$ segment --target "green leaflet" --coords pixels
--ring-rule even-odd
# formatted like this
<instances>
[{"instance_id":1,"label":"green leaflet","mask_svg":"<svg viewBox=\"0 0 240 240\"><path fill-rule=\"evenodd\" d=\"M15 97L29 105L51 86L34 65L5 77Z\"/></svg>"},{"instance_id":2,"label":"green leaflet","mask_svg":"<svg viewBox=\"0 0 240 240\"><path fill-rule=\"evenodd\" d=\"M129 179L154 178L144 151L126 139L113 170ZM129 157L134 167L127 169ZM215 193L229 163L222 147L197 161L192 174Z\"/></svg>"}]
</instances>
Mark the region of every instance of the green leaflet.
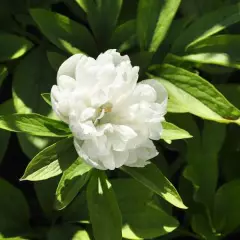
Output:
<instances>
[{"instance_id":1,"label":"green leaflet","mask_svg":"<svg viewBox=\"0 0 240 240\"><path fill-rule=\"evenodd\" d=\"M216 36L212 36L199 42L188 48L187 52L183 55L180 59L188 61L206 64L213 64L240 69L240 48L239 43L240 39L240 35L220 35Z\"/></svg>"},{"instance_id":2,"label":"green leaflet","mask_svg":"<svg viewBox=\"0 0 240 240\"><path fill-rule=\"evenodd\" d=\"M75 0L87 14L87 17L91 28L94 34L99 50L103 51L104 50L108 47L109 41L117 23L118 17L120 13L122 4L122 0L117 0L111 1L113 0Z\"/></svg>"},{"instance_id":3,"label":"green leaflet","mask_svg":"<svg viewBox=\"0 0 240 240\"><path fill-rule=\"evenodd\" d=\"M151 52L156 52L160 44L161 44L165 37L177 10L180 4L181 0L166 0L162 1L156 0L140 0L138 5L137 24L137 33L140 46L142 50L148 50Z\"/></svg>"},{"instance_id":4,"label":"green leaflet","mask_svg":"<svg viewBox=\"0 0 240 240\"><path fill-rule=\"evenodd\" d=\"M21 180L39 181L44 180L56 176L60 174L71 165L73 161L77 160L77 154L73 145L73 138L66 138L46 148L37 154L31 161L28 165L23 176L22 176Z\"/></svg>"},{"instance_id":5,"label":"green leaflet","mask_svg":"<svg viewBox=\"0 0 240 240\"><path fill-rule=\"evenodd\" d=\"M200 117L214 121L226 123L235 122L239 124L240 115L240 111L227 100L214 86L198 75L181 68L175 67L168 64L162 65L157 65L150 68L150 76L157 79L161 83L162 83L167 90L169 95L169 100L168 111L173 112L189 112Z\"/></svg>"},{"instance_id":6,"label":"green leaflet","mask_svg":"<svg viewBox=\"0 0 240 240\"><path fill-rule=\"evenodd\" d=\"M122 238L121 232L122 222L121 215L115 195L113 189L104 172L99 170L95 170L92 174L90 181L87 188L87 199L90 218L92 224L94 236L96 240L121 240Z\"/></svg>"},{"instance_id":7,"label":"green leaflet","mask_svg":"<svg viewBox=\"0 0 240 240\"><path fill-rule=\"evenodd\" d=\"M188 132L183 129L182 129L171 123L164 121L166 122L162 122L163 128L163 132L161 136L161 140L162 139L166 141L170 141L172 140L183 139L190 138L193 136L188 133Z\"/></svg>"},{"instance_id":8,"label":"green leaflet","mask_svg":"<svg viewBox=\"0 0 240 240\"><path fill-rule=\"evenodd\" d=\"M194 22L184 31L180 35L176 40L172 48L173 53L185 52L189 46L193 45L200 41L205 39L221 31L231 25L235 23L240 21L240 4L225 6L212 12L207 13L198 19Z\"/></svg>"},{"instance_id":9,"label":"green leaflet","mask_svg":"<svg viewBox=\"0 0 240 240\"><path fill-rule=\"evenodd\" d=\"M89 176L89 171L91 170L91 166L88 165L79 158L77 158L63 173L63 174L57 188L56 192L56 196L55 207L59 210L64 208L71 203L71 202L79 192L84 185L85 185L88 180Z\"/></svg>"},{"instance_id":10,"label":"green leaflet","mask_svg":"<svg viewBox=\"0 0 240 240\"><path fill-rule=\"evenodd\" d=\"M32 48L32 43L26 39L22 37L17 36L12 34L6 33L1 33L0 36L0 47L1 45L0 54L0 61L5 61L15 59L20 57L25 54L28 50Z\"/></svg>"},{"instance_id":11,"label":"green leaflet","mask_svg":"<svg viewBox=\"0 0 240 240\"><path fill-rule=\"evenodd\" d=\"M66 124L60 121L54 120L43 116L38 114L32 114L34 113L31 114L16 114L0 116L0 129L2 129L15 132L23 132L36 136L57 137L65 137L71 134Z\"/></svg>"},{"instance_id":12,"label":"green leaflet","mask_svg":"<svg viewBox=\"0 0 240 240\"><path fill-rule=\"evenodd\" d=\"M130 175L145 186L160 196L173 205L177 207L185 209L187 208L182 201L182 200L174 186L171 183L153 163L141 168L123 167L121 168L122 170Z\"/></svg>"},{"instance_id":13,"label":"green leaflet","mask_svg":"<svg viewBox=\"0 0 240 240\"><path fill-rule=\"evenodd\" d=\"M80 52L84 52L91 55L96 55L96 46L94 41L89 31L85 27L63 15L42 9L32 9L30 12L34 20L37 24L45 36L54 44L61 49L71 54L79 53Z\"/></svg>"},{"instance_id":14,"label":"green leaflet","mask_svg":"<svg viewBox=\"0 0 240 240\"><path fill-rule=\"evenodd\" d=\"M0 225L1 233L6 236L19 235L26 232L30 231L30 227L29 223L30 215L28 206L26 201L23 195L20 190L16 188L6 181L4 179L0 178L0 213L1 211L0 220Z\"/></svg>"}]
</instances>

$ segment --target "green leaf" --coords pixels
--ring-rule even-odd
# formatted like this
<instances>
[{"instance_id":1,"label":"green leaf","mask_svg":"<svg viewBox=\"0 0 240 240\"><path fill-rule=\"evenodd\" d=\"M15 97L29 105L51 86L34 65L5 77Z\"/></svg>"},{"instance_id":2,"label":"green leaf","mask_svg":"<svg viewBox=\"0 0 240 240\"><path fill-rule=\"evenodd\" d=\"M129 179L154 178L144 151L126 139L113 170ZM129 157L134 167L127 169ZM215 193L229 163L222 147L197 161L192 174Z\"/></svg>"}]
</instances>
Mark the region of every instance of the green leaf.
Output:
<instances>
[{"instance_id":1,"label":"green leaf","mask_svg":"<svg viewBox=\"0 0 240 240\"><path fill-rule=\"evenodd\" d=\"M88 20L91 28L94 34L97 44L101 51L107 48L110 39L113 31L116 25L118 19L122 4L122 0L113 0L115 1L109 0L76 0L77 2L87 14Z\"/></svg>"},{"instance_id":2,"label":"green leaf","mask_svg":"<svg viewBox=\"0 0 240 240\"><path fill-rule=\"evenodd\" d=\"M43 99L48 105L52 106L51 101L51 97L50 93L42 93L41 95Z\"/></svg>"},{"instance_id":3,"label":"green leaf","mask_svg":"<svg viewBox=\"0 0 240 240\"><path fill-rule=\"evenodd\" d=\"M174 230L178 225L178 221L164 211L157 202L153 204L153 197L154 193L149 189L140 183L133 179L115 179L111 181L111 182L117 198L122 215L123 219L123 223L122 234L124 238L131 239L148 239L164 235Z\"/></svg>"},{"instance_id":4,"label":"green leaf","mask_svg":"<svg viewBox=\"0 0 240 240\"><path fill-rule=\"evenodd\" d=\"M148 50L152 52L156 52L158 48L164 39L180 4L181 0L166 0L162 1L156 0L140 0L138 5L137 24L137 32L140 45L142 50Z\"/></svg>"},{"instance_id":5,"label":"green leaf","mask_svg":"<svg viewBox=\"0 0 240 240\"><path fill-rule=\"evenodd\" d=\"M163 131L161 137L164 141L168 141L180 139L192 138L192 135L191 135L186 131L185 130L180 128L173 124L165 121L166 122L162 122L163 127Z\"/></svg>"},{"instance_id":6,"label":"green leaf","mask_svg":"<svg viewBox=\"0 0 240 240\"><path fill-rule=\"evenodd\" d=\"M240 21L240 4L235 4L237 5L225 6L212 12L206 14L199 18L194 22L184 31L180 35L176 40L173 46L172 51L173 53L184 52L190 46L195 44L200 41L205 39L221 31L231 25Z\"/></svg>"},{"instance_id":7,"label":"green leaf","mask_svg":"<svg viewBox=\"0 0 240 240\"><path fill-rule=\"evenodd\" d=\"M227 123L234 122L239 123L240 115L240 111L234 106L212 85L204 79L198 75L181 68L175 67L169 64L165 64L160 66L154 66L150 69L151 73L150 76L157 79L161 83L162 83L167 90L169 95L169 106L168 111L173 112L189 112L200 117L211 120L219 122Z\"/></svg>"},{"instance_id":8,"label":"green leaf","mask_svg":"<svg viewBox=\"0 0 240 240\"><path fill-rule=\"evenodd\" d=\"M66 138L46 148L36 155L31 161L28 165L23 176L20 180L26 180L35 181L44 180L56 176L60 174L71 165L73 161L77 160L77 154L73 145L73 138Z\"/></svg>"},{"instance_id":9,"label":"green leaf","mask_svg":"<svg viewBox=\"0 0 240 240\"><path fill-rule=\"evenodd\" d=\"M219 238L215 232L215 229L212 228L209 221L208 221L207 217L202 214L194 214L192 215L191 226L194 232L201 236L201 239L214 240L218 240Z\"/></svg>"},{"instance_id":10,"label":"green leaf","mask_svg":"<svg viewBox=\"0 0 240 240\"><path fill-rule=\"evenodd\" d=\"M227 183L220 187L215 196L214 215L214 223L216 230L224 234L227 234L231 232L237 228L240 224L239 206L240 196L240 181L239 179Z\"/></svg>"},{"instance_id":11,"label":"green leaf","mask_svg":"<svg viewBox=\"0 0 240 240\"><path fill-rule=\"evenodd\" d=\"M186 209L187 207L183 204L182 200L174 186L171 183L154 164L150 164L142 168L122 167L121 169L130 175L135 179L160 196L173 205L180 208Z\"/></svg>"},{"instance_id":12,"label":"green leaf","mask_svg":"<svg viewBox=\"0 0 240 240\"><path fill-rule=\"evenodd\" d=\"M104 172L97 169L92 175L89 183L87 189L87 195L88 207L91 221L93 229L94 236L96 240L122 240L121 232L121 228L122 224L121 215L115 195L111 185L106 176Z\"/></svg>"},{"instance_id":13,"label":"green leaf","mask_svg":"<svg viewBox=\"0 0 240 240\"><path fill-rule=\"evenodd\" d=\"M126 22L117 27L112 36L110 43L111 48L117 48L119 52L123 52L128 50L136 46L136 20L130 20Z\"/></svg>"},{"instance_id":14,"label":"green leaf","mask_svg":"<svg viewBox=\"0 0 240 240\"><path fill-rule=\"evenodd\" d=\"M240 48L239 43L240 39L240 35L219 35L217 36L213 36L206 39L195 44L191 47L189 47L186 53L182 56L182 60L206 64L213 64L240 69L240 56L239 58L240 52Z\"/></svg>"},{"instance_id":15,"label":"green leaf","mask_svg":"<svg viewBox=\"0 0 240 240\"><path fill-rule=\"evenodd\" d=\"M11 133L8 132L3 130L0 130L0 140L1 144L0 151L0 164L4 156L7 149L9 140ZM4 103L0 104L0 114L9 114L14 112L14 108L12 99L5 101Z\"/></svg>"},{"instance_id":16,"label":"green leaf","mask_svg":"<svg viewBox=\"0 0 240 240\"><path fill-rule=\"evenodd\" d=\"M54 217L56 213L54 210L55 193L60 179L60 175L56 177L50 178L46 180L38 181L34 182L34 187L37 197L39 203L47 219L51 221Z\"/></svg>"},{"instance_id":17,"label":"green leaf","mask_svg":"<svg viewBox=\"0 0 240 240\"><path fill-rule=\"evenodd\" d=\"M197 148L191 148L191 146L188 146L188 153L187 158L188 164L184 172L184 176L191 181L195 188L196 192L194 197L196 201L203 203L211 212L212 209L213 201L218 179L218 161L219 157L218 155L221 149L223 142L225 138L225 134L226 126L224 125L212 122L204 122L204 126L202 134L201 140Z\"/></svg>"},{"instance_id":18,"label":"green leaf","mask_svg":"<svg viewBox=\"0 0 240 240\"><path fill-rule=\"evenodd\" d=\"M0 230L2 234L8 236L17 235L21 235L22 233L26 233L30 230L29 221L30 216L28 206L26 201L23 195L20 190L14 187L6 181L5 180L0 178L0 213L1 211L0 220Z\"/></svg>"},{"instance_id":19,"label":"green leaf","mask_svg":"<svg viewBox=\"0 0 240 240\"><path fill-rule=\"evenodd\" d=\"M75 240L90 240L90 237L86 230L82 229L80 226L71 224L62 224L60 225L56 225L52 228L50 230L47 235L47 240L64 240L68 239Z\"/></svg>"},{"instance_id":20,"label":"green leaf","mask_svg":"<svg viewBox=\"0 0 240 240\"><path fill-rule=\"evenodd\" d=\"M5 79L8 74L7 68L5 66L1 65L0 66L0 88L2 84L4 79Z\"/></svg>"},{"instance_id":21,"label":"green leaf","mask_svg":"<svg viewBox=\"0 0 240 240\"><path fill-rule=\"evenodd\" d=\"M11 115L6 115L0 116L0 129L2 129L15 132L23 132L36 136L57 137L65 137L71 134L66 124L60 121L54 120L43 116L38 114L13 114Z\"/></svg>"},{"instance_id":22,"label":"green leaf","mask_svg":"<svg viewBox=\"0 0 240 240\"><path fill-rule=\"evenodd\" d=\"M79 158L77 158L63 173L63 174L59 183L56 192L56 196L55 207L58 211L64 208L68 205L69 205L89 179L89 171L91 170L91 166L88 165Z\"/></svg>"},{"instance_id":23,"label":"green leaf","mask_svg":"<svg viewBox=\"0 0 240 240\"><path fill-rule=\"evenodd\" d=\"M67 57L63 55L56 52L47 52L47 54L48 60L52 68L57 71L62 63L67 59Z\"/></svg>"},{"instance_id":24,"label":"green leaf","mask_svg":"<svg viewBox=\"0 0 240 240\"><path fill-rule=\"evenodd\" d=\"M92 37L88 30L85 27L63 15L52 12L42 9L31 9L30 11L31 15L36 23L42 32L50 41L61 49L71 54L79 53L80 52L84 52L91 55L96 55L96 46Z\"/></svg>"},{"instance_id":25,"label":"green leaf","mask_svg":"<svg viewBox=\"0 0 240 240\"><path fill-rule=\"evenodd\" d=\"M12 34L5 33L1 33L0 36L0 47L1 45L0 54L0 61L5 61L15 59L20 57L24 55L28 50L32 48L32 43L26 39L22 37L17 36Z\"/></svg>"}]
</instances>

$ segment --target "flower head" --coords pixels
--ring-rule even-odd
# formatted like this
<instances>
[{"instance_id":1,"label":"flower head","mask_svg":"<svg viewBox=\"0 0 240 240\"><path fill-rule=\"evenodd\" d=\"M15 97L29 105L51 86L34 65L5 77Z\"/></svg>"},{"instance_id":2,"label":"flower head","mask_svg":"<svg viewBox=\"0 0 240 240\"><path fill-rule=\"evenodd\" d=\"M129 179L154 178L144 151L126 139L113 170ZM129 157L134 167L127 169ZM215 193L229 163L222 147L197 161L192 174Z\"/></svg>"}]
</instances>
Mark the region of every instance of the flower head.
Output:
<instances>
[{"instance_id":1,"label":"flower head","mask_svg":"<svg viewBox=\"0 0 240 240\"><path fill-rule=\"evenodd\" d=\"M167 92L160 83L150 78L137 84L139 67L133 67L128 56L122 56L115 50L109 50L98 56L96 60L81 54L74 55L68 59L60 66L57 76L57 84L52 87L51 94L51 98L53 109L60 119L69 124L74 137L74 145L79 156L87 163L98 169L108 169L112 170L123 165L134 167L143 167L147 164L149 159L155 157L158 153L152 141L160 139L162 128L161 122L164 120L167 104Z\"/></svg>"}]
</instances>

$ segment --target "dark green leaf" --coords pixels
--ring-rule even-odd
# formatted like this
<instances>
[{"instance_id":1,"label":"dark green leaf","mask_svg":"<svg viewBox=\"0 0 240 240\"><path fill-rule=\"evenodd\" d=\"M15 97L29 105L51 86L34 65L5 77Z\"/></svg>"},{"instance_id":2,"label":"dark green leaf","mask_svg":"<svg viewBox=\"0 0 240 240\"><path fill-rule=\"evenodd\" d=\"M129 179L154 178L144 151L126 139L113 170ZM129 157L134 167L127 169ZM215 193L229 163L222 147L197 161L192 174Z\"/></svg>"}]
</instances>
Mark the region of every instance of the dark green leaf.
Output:
<instances>
[{"instance_id":1,"label":"dark green leaf","mask_svg":"<svg viewBox=\"0 0 240 240\"><path fill-rule=\"evenodd\" d=\"M73 138L66 138L46 148L34 157L28 165L23 176L20 180L26 180L35 181L44 180L56 176L60 174L71 165L73 161L77 160L77 154L73 145Z\"/></svg>"},{"instance_id":2,"label":"dark green leaf","mask_svg":"<svg viewBox=\"0 0 240 240\"><path fill-rule=\"evenodd\" d=\"M112 36L110 44L111 48L117 48L119 52L123 52L128 50L135 46L136 46L136 20L130 20L117 27Z\"/></svg>"},{"instance_id":3,"label":"dark green leaf","mask_svg":"<svg viewBox=\"0 0 240 240\"><path fill-rule=\"evenodd\" d=\"M154 164L150 164L142 168L122 167L122 170L129 174L130 175L138 181L154 192L159 195L167 201L177 207L185 209L187 207L183 204L182 200L174 186L171 183Z\"/></svg>"},{"instance_id":4,"label":"dark green leaf","mask_svg":"<svg viewBox=\"0 0 240 240\"><path fill-rule=\"evenodd\" d=\"M23 132L36 136L57 137L65 137L69 135L71 135L70 134L69 130L66 124L60 121L55 120L36 114L11 114L13 115L8 115L0 116L0 129L2 129L15 132Z\"/></svg>"},{"instance_id":5,"label":"dark green leaf","mask_svg":"<svg viewBox=\"0 0 240 240\"><path fill-rule=\"evenodd\" d=\"M133 179L117 179L112 181L112 185L116 195L123 218L123 226L122 233L124 238L131 239L146 239L153 238L159 236L164 235L174 230L178 225L178 221L171 216L166 213L157 203L152 203L153 196L153 192L144 186Z\"/></svg>"},{"instance_id":6,"label":"dark green leaf","mask_svg":"<svg viewBox=\"0 0 240 240\"><path fill-rule=\"evenodd\" d=\"M52 68L57 71L62 63L67 59L67 57L63 55L56 52L47 52L47 54L48 60Z\"/></svg>"},{"instance_id":7,"label":"dark green leaf","mask_svg":"<svg viewBox=\"0 0 240 240\"><path fill-rule=\"evenodd\" d=\"M2 84L4 79L5 79L8 74L7 68L5 66L1 65L0 66L0 88Z\"/></svg>"},{"instance_id":8,"label":"dark green leaf","mask_svg":"<svg viewBox=\"0 0 240 240\"><path fill-rule=\"evenodd\" d=\"M240 180L236 180L229 182L220 187L215 196L214 216L214 220L215 228L220 232L224 234L230 233L232 231L239 227L240 223L239 207L240 197Z\"/></svg>"},{"instance_id":9,"label":"dark green leaf","mask_svg":"<svg viewBox=\"0 0 240 240\"><path fill-rule=\"evenodd\" d=\"M152 52L156 52L160 44L161 44L165 37L173 19L181 1L182 0L166 0L162 1L156 0L140 0L138 8L137 21L137 32L140 45L142 50L148 50Z\"/></svg>"},{"instance_id":10,"label":"dark green leaf","mask_svg":"<svg viewBox=\"0 0 240 240\"><path fill-rule=\"evenodd\" d=\"M200 41L205 39L212 35L216 34L216 33L221 31L231 25L235 23L240 21L240 4L235 4L237 5L225 6L212 12L208 13L199 18L194 22L184 31L180 35L176 40L174 45L172 49L173 53L179 52L183 52L190 46L195 44Z\"/></svg>"},{"instance_id":11,"label":"dark green leaf","mask_svg":"<svg viewBox=\"0 0 240 240\"><path fill-rule=\"evenodd\" d=\"M87 14L88 20L95 36L98 46L102 52L105 48L107 48L112 33L116 25L117 21L121 8L122 4L122 0L113 0L115 1L109 0L76 0L82 8Z\"/></svg>"},{"instance_id":12,"label":"dark green leaf","mask_svg":"<svg viewBox=\"0 0 240 240\"><path fill-rule=\"evenodd\" d=\"M0 220L0 230L2 234L9 236L16 235L14 234L21 235L20 234L28 232L30 229L29 222L29 218L30 218L28 206L26 201L23 195L20 190L14 187L6 181L5 180L0 178L0 213L1 211Z\"/></svg>"},{"instance_id":13,"label":"dark green leaf","mask_svg":"<svg viewBox=\"0 0 240 240\"><path fill-rule=\"evenodd\" d=\"M74 199L81 189L86 183L88 180L91 167L84 162L79 158L77 158L63 173L63 174L57 188L56 192L56 196L55 207L59 210L64 208L71 203L73 199Z\"/></svg>"},{"instance_id":14,"label":"dark green leaf","mask_svg":"<svg viewBox=\"0 0 240 240\"><path fill-rule=\"evenodd\" d=\"M111 185L106 176L104 172L99 170L93 173L87 188L87 196L88 206L89 212L94 234L95 240L122 240L121 231L122 224L121 215L115 195Z\"/></svg>"},{"instance_id":15,"label":"dark green leaf","mask_svg":"<svg viewBox=\"0 0 240 240\"><path fill-rule=\"evenodd\" d=\"M239 43L240 39L240 35L220 35L216 36L213 36L206 39L195 44L191 47L189 47L186 53L182 57L183 60L207 64L214 64L223 66L236 68L240 69L240 48Z\"/></svg>"},{"instance_id":16,"label":"dark green leaf","mask_svg":"<svg viewBox=\"0 0 240 240\"><path fill-rule=\"evenodd\" d=\"M0 36L0 47L1 45L0 52L0 61L3 61L15 59L20 57L26 53L31 47L32 49L32 43L30 42L26 39L25 38L10 34L6 33L1 33Z\"/></svg>"},{"instance_id":17,"label":"dark green leaf","mask_svg":"<svg viewBox=\"0 0 240 240\"><path fill-rule=\"evenodd\" d=\"M84 52L91 55L96 55L96 46L92 37L88 30L83 26L63 15L52 12L42 9L32 9L30 12L34 20L37 24L45 36L54 44L60 48L72 54L78 53L80 52Z\"/></svg>"}]
</instances>

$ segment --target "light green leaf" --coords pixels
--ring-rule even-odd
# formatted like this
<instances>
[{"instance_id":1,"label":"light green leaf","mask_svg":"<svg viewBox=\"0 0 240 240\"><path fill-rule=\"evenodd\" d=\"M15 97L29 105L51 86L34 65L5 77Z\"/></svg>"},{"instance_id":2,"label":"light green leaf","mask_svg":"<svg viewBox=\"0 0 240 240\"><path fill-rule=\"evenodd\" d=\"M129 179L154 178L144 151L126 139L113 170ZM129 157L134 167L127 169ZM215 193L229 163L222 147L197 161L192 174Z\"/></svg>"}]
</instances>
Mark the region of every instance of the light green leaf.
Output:
<instances>
[{"instance_id":1,"label":"light green leaf","mask_svg":"<svg viewBox=\"0 0 240 240\"><path fill-rule=\"evenodd\" d=\"M131 239L148 239L164 235L174 230L178 225L178 221L164 211L157 202L153 202L153 197L154 193L149 189L140 183L133 179L115 179L111 181L111 182L117 198L122 215L123 219L123 223L122 234L124 238Z\"/></svg>"},{"instance_id":2,"label":"light green leaf","mask_svg":"<svg viewBox=\"0 0 240 240\"><path fill-rule=\"evenodd\" d=\"M143 168L123 167L121 169L130 175L138 181L157 194L173 205L180 208L186 209L187 207L183 204L182 200L174 186L171 183L154 164L149 164Z\"/></svg>"},{"instance_id":3,"label":"light green leaf","mask_svg":"<svg viewBox=\"0 0 240 240\"><path fill-rule=\"evenodd\" d=\"M173 112L189 112L200 117L211 120L219 122L227 123L234 122L239 123L240 115L240 111L227 100L214 86L198 75L181 68L175 67L169 64L165 64L161 66L154 66L150 69L151 73L150 76L157 79L161 83L162 83L167 90L169 95L169 106L168 111Z\"/></svg>"},{"instance_id":4,"label":"light green leaf","mask_svg":"<svg viewBox=\"0 0 240 240\"><path fill-rule=\"evenodd\" d=\"M83 186L85 185L89 178L89 171L91 170L91 166L88 165L79 158L77 158L63 173L63 174L59 183L56 192L56 196L55 207L58 211L64 208L72 202L72 201L80 191Z\"/></svg>"},{"instance_id":5,"label":"light green leaf","mask_svg":"<svg viewBox=\"0 0 240 240\"><path fill-rule=\"evenodd\" d=\"M111 185L106 176L104 172L99 170L95 170L92 174L90 181L87 188L87 195L88 207L91 221L93 229L94 236L96 240L122 240L121 230L122 224L121 215L115 195Z\"/></svg>"},{"instance_id":6,"label":"light green leaf","mask_svg":"<svg viewBox=\"0 0 240 240\"><path fill-rule=\"evenodd\" d=\"M220 187L215 196L214 215L214 223L216 230L224 234L227 234L231 232L237 228L240 224L239 206L240 198L240 181L239 179L227 183Z\"/></svg>"},{"instance_id":7,"label":"light green leaf","mask_svg":"<svg viewBox=\"0 0 240 240\"><path fill-rule=\"evenodd\" d=\"M28 206L26 201L23 195L20 190L14 187L6 181L5 180L0 178L0 213L1 211L0 220L0 230L2 234L7 236L20 235L29 231L30 230L29 221L30 216Z\"/></svg>"},{"instance_id":8,"label":"light green leaf","mask_svg":"<svg viewBox=\"0 0 240 240\"><path fill-rule=\"evenodd\" d=\"M48 60L52 68L57 71L62 63L67 59L67 57L63 55L56 52L47 52L47 54Z\"/></svg>"},{"instance_id":9,"label":"light green leaf","mask_svg":"<svg viewBox=\"0 0 240 240\"><path fill-rule=\"evenodd\" d=\"M161 136L162 139L166 141L168 141L180 139L192 138L192 135L191 135L186 131L185 130L180 128L173 124L165 121L166 122L162 122L163 128L163 132Z\"/></svg>"},{"instance_id":10,"label":"light green leaf","mask_svg":"<svg viewBox=\"0 0 240 240\"><path fill-rule=\"evenodd\" d=\"M184 31L180 35L176 40L173 46L172 51L173 53L184 52L190 46L195 44L200 41L205 39L221 31L231 25L240 21L240 4L235 4L237 5L225 6L212 12L206 14L199 18L194 22Z\"/></svg>"},{"instance_id":11,"label":"light green leaf","mask_svg":"<svg viewBox=\"0 0 240 240\"><path fill-rule=\"evenodd\" d=\"M30 12L34 20L37 24L40 29L43 33L50 41L61 49L69 53L73 54L81 52L84 52L91 55L96 55L96 46L92 37L89 31L85 27L63 15L42 9L31 9Z\"/></svg>"},{"instance_id":12,"label":"light green leaf","mask_svg":"<svg viewBox=\"0 0 240 240\"><path fill-rule=\"evenodd\" d=\"M206 39L195 44L191 47L189 47L186 53L182 56L182 60L206 64L213 64L240 69L240 48L239 43L240 39L240 35L219 35L217 36L213 36Z\"/></svg>"},{"instance_id":13,"label":"light green leaf","mask_svg":"<svg viewBox=\"0 0 240 240\"><path fill-rule=\"evenodd\" d=\"M0 66L0 88L4 80L8 74L7 68L5 66L1 65Z\"/></svg>"},{"instance_id":14,"label":"light green leaf","mask_svg":"<svg viewBox=\"0 0 240 240\"><path fill-rule=\"evenodd\" d=\"M120 53L128 50L135 46L136 46L136 20L130 20L126 22L117 27L112 36L110 43L111 48L115 49L116 47Z\"/></svg>"},{"instance_id":15,"label":"light green leaf","mask_svg":"<svg viewBox=\"0 0 240 240\"><path fill-rule=\"evenodd\" d=\"M73 145L73 138L66 138L46 148L36 155L31 161L28 165L23 176L22 176L21 180L39 181L44 180L56 176L60 174L71 165L73 161L77 160L77 154Z\"/></svg>"},{"instance_id":16,"label":"light green leaf","mask_svg":"<svg viewBox=\"0 0 240 240\"><path fill-rule=\"evenodd\" d=\"M26 39L22 37L17 36L12 34L5 33L1 33L0 36L0 47L1 45L0 52L0 61L5 61L15 59L20 57L25 54L28 50L32 48L32 43Z\"/></svg>"},{"instance_id":17,"label":"light green leaf","mask_svg":"<svg viewBox=\"0 0 240 240\"><path fill-rule=\"evenodd\" d=\"M54 120L43 116L38 114L13 114L11 115L6 115L0 116L0 129L2 129L15 132L23 132L36 136L57 137L65 137L71 134L66 124L60 121Z\"/></svg>"},{"instance_id":18,"label":"light green leaf","mask_svg":"<svg viewBox=\"0 0 240 240\"><path fill-rule=\"evenodd\" d=\"M51 106L52 105L51 102L51 98L50 93L42 93L41 95L43 99L47 104Z\"/></svg>"},{"instance_id":19,"label":"light green leaf","mask_svg":"<svg viewBox=\"0 0 240 240\"><path fill-rule=\"evenodd\" d=\"M140 0L138 5L137 24L137 32L141 49L144 50L148 50L152 52L156 52L160 44L161 44L165 37L173 19L175 15L180 4L181 0L166 0L162 1L156 0Z\"/></svg>"},{"instance_id":20,"label":"light green leaf","mask_svg":"<svg viewBox=\"0 0 240 240\"><path fill-rule=\"evenodd\" d=\"M113 31L116 25L121 8L122 4L122 0L113 0L115 1L109 0L76 0L77 2L87 14L87 17L91 28L94 34L97 43L99 48L101 51L107 48L110 39Z\"/></svg>"}]
</instances>

